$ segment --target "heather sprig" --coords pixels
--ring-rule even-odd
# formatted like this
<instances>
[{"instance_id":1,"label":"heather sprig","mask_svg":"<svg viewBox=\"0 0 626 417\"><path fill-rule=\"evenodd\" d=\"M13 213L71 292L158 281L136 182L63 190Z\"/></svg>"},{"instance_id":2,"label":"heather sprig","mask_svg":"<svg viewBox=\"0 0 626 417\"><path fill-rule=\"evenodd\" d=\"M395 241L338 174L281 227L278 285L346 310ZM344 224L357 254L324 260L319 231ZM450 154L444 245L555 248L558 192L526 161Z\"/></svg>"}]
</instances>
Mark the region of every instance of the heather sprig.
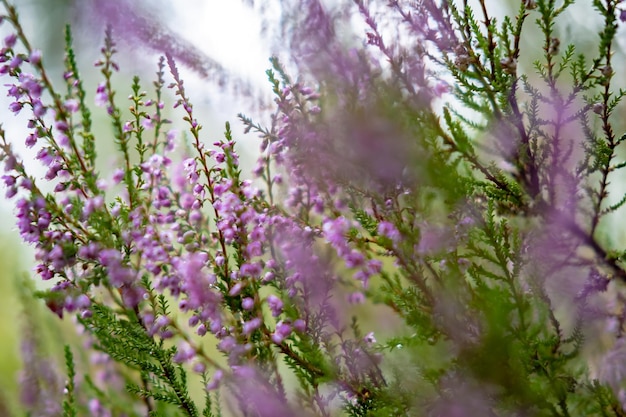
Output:
<instances>
[{"instance_id":1,"label":"heather sprig","mask_svg":"<svg viewBox=\"0 0 626 417\"><path fill-rule=\"evenodd\" d=\"M67 415L163 415L326 416L448 415L624 416L626 392L622 367L624 312L624 249L608 237L610 214L620 213L626 197L616 196L622 128L618 117L624 92L615 86L615 43L622 13L619 0L593 0L593 9L605 20L597 36L597 52L581 54L561 36L560 26L573 1L523 1L499 23L487 2L421 0L412 3L356 0L329 7L317 0L300 1L298 10L283 5L283 28L290 36L288 55L272 58L267 75L275 100L267 125L240 114L246 132L260 136L260 155L250 177L239 162L237 137L227 122L221 139L207 138L178 68L179 63L220 73L219 83L226 83L219 65L203 68L196 53L124 2L117 6L97 5L106 15L122 17L127 26L107 26L98 67L102 81L93 89L95 109L80 75L69 26L65 32L64 93L57 93L41 54L27 41L14 6L2 0L11 30L0 51L0 72L6 80L11 112L27 117L26 147L37 149L37 162L48 168L43 179L35 178L15 150L14 133L0 129L0 152L8 198L16 200L17 227L24 241L35 247L36 273L54 286L37 294L58 317L74 316L92 363L66 347L67 390L57 406ZM141 76L133 76L126 106L116 81L123 73L117 63L116 31L161 52L152 91L144 91ZM99 138L116 142L119 160L110 173L97 170ZM524 34L535 30L542 35L535 63L528 65ZM164 130L179 117L188 136ZM345 24L346 18L360 19L362 36ZM98 127L93 120L100 115L109 119L111 131ZM162 46L147 35L165 32Z\"/></svg>"}]
</instances>

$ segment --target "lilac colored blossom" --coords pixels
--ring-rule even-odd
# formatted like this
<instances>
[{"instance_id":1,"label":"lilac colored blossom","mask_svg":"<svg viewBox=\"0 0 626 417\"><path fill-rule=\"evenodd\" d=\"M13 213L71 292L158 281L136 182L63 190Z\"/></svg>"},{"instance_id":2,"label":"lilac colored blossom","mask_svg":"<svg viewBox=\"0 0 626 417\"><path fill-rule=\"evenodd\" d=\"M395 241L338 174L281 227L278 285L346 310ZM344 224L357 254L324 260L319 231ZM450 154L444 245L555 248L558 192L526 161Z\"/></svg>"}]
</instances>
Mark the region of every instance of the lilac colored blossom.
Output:
<instances>
[{"instance_id":1,"label":"lilac colored blossom","mask_svg":"<svg viewBox=\"0 0 626 417\"><path fill-rule=\"evenodd\" d=\"M13 33L11 33L4 38L4 45L8 48L12 48L15 46L17 39L17 34Z\"/></svg>"},{"instance_id":2,"label":"lilac colored blossom","mask_svg":"<svg viewBox=\"0 0 626 417\"><path fill-rule=\"evenodd\" d=\"M267 297L267 302L271 312L274 317L278 317L281 313L283 308L283 302L279 298L272 294Z\"/></svg>"},{"instance_id":3,"label":"lilac colored blossom","mask_svg":"<svg viewBox=\"0 0 626 417\"><path fill-rule=\"evenodd\" d=\"M182 283L182 288L187 295L188 305L188 309L196 309L205 308L209 309L214 305L219 302L220 296L211 288L211 284L215 283L215 276L203 269L207 263L208 257L206 253L191 253L183 257L174 258L172 261L177 274Z\"/></svg>"},{"instance_id":4,"label":"lilac colored blossom","mask_svg":"<svg viewBox=\"0 0 626 417\"><path fill-rule=\"evenodd\" d=\"M115 184L119 184L121 182L125 175L124 171L121 169L116 169L113 174L113 178L112 179Z\"/></svg>"},{"instance_id":5,"label":"lilac colored blossom","mask_svg":"<svg viewBox=\"0 0 626 417\"><path fill-rule=\"evenodd\" d=\"M190 361L195 356L196 352L194 348L190 346L187 342L183 342L178 345L175 356L174 354L173 361L176 363L184 363Z\"/></svg>"},{"instance_id":6,"label":"lilac colored blossom","mask_svg":"<svg viewBox=\"0 0 626 417\"><path fill-rule=\"evenodd\" d=\"M61 132L67 132L69 129L69 127L66 121L62 120L60 120L55 123L55 128Z\"/></svg>"},{"instance_id":7,"label":"lilac colored blossom","mask_svg":"<svg viewBox=\"0 0 626 417\"><path fill-rule=\"evenodd\" d=\"M207 383L206 387L205 387L207 391L211 391L215 390L219 387L220 383L224 376L224 374L222 370L216 370L211 379L209 383Z\"/></svg>"},{"instance_id":8,"label":"lilac colored blossom","mask_svg":"<svg viewBox=\"0 0 626 417\"><path fill-rule=\"evenodd\" d=\"M336 248L339 252L343 252L347 250L346 241L346 234L350 227L348 220L344 217L339 217L335 219L329 219L325 221L323 225L323 229L324 235L328 242Z\"/></svg>"},{"instance_id":9,"label":"lilac colored blossom","mask_svg":"<svg viewBox=\"0 0 626 417\"><path fill-rule=\"evenodd\" d=\"M301 414L290 408L276 391L266 380L259 371L249 366L242 366L234 369L232 386L236 387L237 391L240 395L244 396L247 400L242 406L252 412L260 417L294 417Z\"/></svg>"},{"instance_id":10,"label":"lilac colored blossom","mask_svg":"<svg viewBox=\"0 0 626 417\"><path fill-rule=\"evenodd\" d=\"M65 101L64 106L69 113L74 113L78 111L79 107L79 101L76 99L69 99Z\"/></svg>"},{"instance_id":11,"label":"lilac colored blossom","mask_svg":"<svg viewBox=\"0 0 626 417\"><path fill-rule=\"evenodd\" d=\"M362 304L365 300L365 295L361 292L354 292L350 294L349 294L347 298L348 302L351 304Z\"/></svg>"},{"instance_id":12,"label":"lilac colored blossom","mask_svg":"<svg viewBox=\"0 0 626 417\"><path fill-rule=\"evenodd\" d=\"M13 102L9 105L9 109L14 113L19 114L22 109L24 104L20 102Z\"/></svg>"},{"instance_id":13,"label":"lilac colored blossom","mask_svg":"<svg viewBox=\"0 0 626 417\"><path fill-rule=\"evenodd\" d=\"M29 56L29 62L34 65L40 64L42 56L42 54L41 50L37 49L34 49Z\"/></svg>"},{"instance_id":14,"label":"lilac colored blossom","mask_svg":"<svg viewBox=\"0 0 626 417\"><path fill-rule=\"evenodd\" d=\"M20 66L23 62L23 58L21 56L17 55L18 56L13 57L10 62L9 64L9 68L13 70L14 70L20 67Z\"/></svg>"},{"instance_id":15,"label":"lilac colored blossom","mask_svg":"<svg viewBox=\"0 0 626 417\"><path fill-rule=\"evenodd\" d=\"M276 324L276 328L272 336L272 341L277 344L279 344L292 333L292 326L286 322L280 321Z\"/></svg>"},{"instance_id":16,"label":"lilac colored blossom","mask_svg":"<svg viewBox=\"0 0 626 417\"><path fill-rule=\"evenodd\" d=\"M254 306L254 299L249 297L247 297L242 300L242 308L245 310L252 310Z\"/></svg>"},{"instance_id":17,"label":"lilac colored blossom","mask_svg":"<svg viewBox=\"0 0 626 417\"><path fill-rule=\"evenodd\" d=\"M377 342L373 332L369 332L364 338L364 341L369 344L374 344Z\"/></svg>"},{"instance_id":18,"label":"lilac colored blossom","mask_svg":"<svg viewBox=\"0 0 626 417\"><path fill-rule=\"evenodd\" d=\"M379 223L377 228L378 234L387 237L395 243L399 241L401 235L393 224L387 221L383 221Z\"/></svg>"},{"instance_id":19,"label":"lilac colored blossom","mask_svg":"<svg viewBox=\"0 0 626 417\"><path fill-rule=\"evenodd\" d=\"M40 98L43 90L41 83L36 79L34 75L27 73L22 73L19 77L20 84L21 90L28 94L31 100Z\"/></svg>"},{"instance_id":20,"label":"lilac colored blossom","mask_svg":"<svg viewBox=\"0 0 626 417\"><path fill-rule=\"evenodd\" d=\"M105 408L99 400L94 398L94 399L89 400L88 406L89 410L91 416L96 417L111 417L112 415L110 411L106 409Z\"/></svg>"},{"instance_id":21,"label":"lilac colored blossom","mask_svg":"<svg viewBox=\"0 0 626 417\"><path fill-rule=\"evenodd\" d=\"M243 333L244 335L248 335L250 334L261 326L262 322L261 318L256 317L245 323L243 325Z\"/></svg>"},{"instance_id":22,"label":"lilac colored blossom","mask_svg":"<svg viewBox=\"0 0 626 417\"><path fill-rule=\"evenodd\" d=\"M199 374L204 374L202 373L206 372L206 366L204 363L200 362L195 362L197 363L194 363L192 368L194 372L198 373Z\"/></svg>"},{"instance_id":23,"label":"lilac colored blossom","mask_svg":"<svg viewBox=\"0 0 626 417\"><path fill-rule=\"evenodd\" d=\"M33 133L32 133L28 135L25 141L25 145L29 148L32 148L37 142L37 135Z\"/></svg>"},{"instance_id":24,"label":"lilac colored blossom","mask_svg":"<svg viewBox=\"0 0 626 417\"><path fill-rule=\"evenodd\" d=\"M16 99L17 100L21 98L23 94L22 90L16 85L12 84L14 85L5 85L9 87L7 94L8 97L12 97Z\"/></svg>"},{"instance_id":25,"label":"lilac colored blossom","mask_svg":"<svg viewBox=\"0 0 626 417\"><path fill-rule=\"evenodd\" d=\"M106 84L102 83L98 85L98 86L95 97L95 104L100 107L103 107L108 105L109 97L108 98L108 93L106 91Z\"/></svg>"},{"instance_id":26,"label":"lilac colored blossom","mask_svg":"<svg viewBox=\"0 0 626 417\"><path fill-rule=\"evenodd\" d=\"M33 100L33 113L36 117L40 118L44 116L45 115L47 111L47 107L43 105L43 104L40 100L36 99L37 100Z\"/></svg>"},{"instance_id":27,"label":"lilac colored blossom","mask_svg":"<svg viewBox=\"0 0 626 417\"><path fill-rule=\"evenodd\" d=\"M153 128L154 126L154 119L150 118L144 118L141 122L142 127L147 130L149 130Z\"/></svg>"}]
</instances>

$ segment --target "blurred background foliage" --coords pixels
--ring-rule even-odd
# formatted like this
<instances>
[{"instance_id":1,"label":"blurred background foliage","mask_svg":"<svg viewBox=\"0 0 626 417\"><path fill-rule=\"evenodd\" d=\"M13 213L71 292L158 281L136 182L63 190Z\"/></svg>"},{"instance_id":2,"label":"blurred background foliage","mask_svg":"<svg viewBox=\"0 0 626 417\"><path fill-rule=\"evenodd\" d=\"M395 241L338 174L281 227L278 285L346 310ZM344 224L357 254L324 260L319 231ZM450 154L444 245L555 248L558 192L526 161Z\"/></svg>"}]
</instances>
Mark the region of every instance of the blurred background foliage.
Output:
<instances>
[{"instance_id":1,"label":"blurred background foliage","mask_svg":"<svg viewBox=\"0 0 626 417\"><path fill-rule=\"evenodd\" d=\"M18 344L19 331L18 324L22 307L17 296L17 282L16 277L21 266L19 254L21 250L18 239L13 234L3 233L0 236L0 338L0 390L4 398L0 397L0 403L16 397L18 393L16 383L15 383L20 364ZM11 224L11 220L6 213L2 225L4 229Z\"/></svg>"}]
</instances>

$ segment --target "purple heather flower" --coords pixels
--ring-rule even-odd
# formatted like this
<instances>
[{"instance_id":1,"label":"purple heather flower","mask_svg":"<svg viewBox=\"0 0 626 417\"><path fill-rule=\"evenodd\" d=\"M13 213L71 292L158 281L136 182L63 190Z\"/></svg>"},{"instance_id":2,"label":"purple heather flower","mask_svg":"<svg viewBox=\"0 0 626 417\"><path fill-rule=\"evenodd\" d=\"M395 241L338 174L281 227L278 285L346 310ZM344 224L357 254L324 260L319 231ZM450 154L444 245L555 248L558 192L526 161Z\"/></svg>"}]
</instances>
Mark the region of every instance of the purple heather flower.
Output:
<instances>
[{"instance_id":1,"label":"purple heather flower","mask_svg":"<svg viewBox=\"0 0 626 417\"><path fill-rule=\"evenodd\" d=\"M154 126L154 120L150 118L144 118L143 120L142 118L141 124L144 129L149 130L153 128Z\"/></svg>"},{"instance_id":2,"label":"purple heather flower","mask_svg":"<svg viewBox=\"0 0 626 417\"><path fill-rule=\"evenodd\" d=\"M239 275L243 277L257 277L261 274L262 270L260 263L256 262L251 262L253 263L246 263L242 264L239 271Z\"/></svg>"},{"instance_id":3,"label":"purple heather flower","mask_svg":"<svg viewBox=\"0 0 626 417\"><path fill-rule=\"evenodd\" d=\"M51 165L55 158L54 155L54 150L50 148L43 148L38 151L38 152L36 156L37 159L41 161L44 166L48 166Z\"/></svg>"},{"instance_id":4,"label":"purple heather flower","mask_svg":"<svg viewBox=\"0 0 626 417\"><path fill-rule=\"evenodd\" d=\"M49 166L49 168L44 177L48 180L52 180L58 177L59 173L63 168L61 164L58 160L54 160Z\"/></svg>"},{"instance_id":5,"label":"purple heather flower","mask_svg":"<svg viewBox=\"0 0 626 417\"><path fill-rule=\"evenodd\" d=\"M32 148L37 142L37 135L33 133L32 133L28 135L25 141L25 145L29 148Z\"/></svg>"},{"instance_id":6,"label":"purple heather flower","mask_svg":"<svg viewBox=\"0 0 626 417\"><path fill-rule=\"evenodd\" d=\"M450 87L447 83L443 81L439 81L435 86L433 90L434 93L436 97L440 97L444 94L449 92Z\"/></svg>"},{"instance_id":7,"label":"purple heather flower","mask_svg":"<svg viewBox=\"0 0 626 417\"><path fill-rule=\"evenodd\" d=\"M195 356L196 352L187 342L184 341L179 344L177 348L176 353L173 358L174 363L184 363L188 362Z\"/></svg>"},{"instance_id":8,"label":"purple heather flower","mask_svg":"<svg viewBox=\"0 0 626 417\"><path fill-rule=\"evenodd\" d=\"M189 222L193 224L196 224L201 223L204 217L202 212L199 210L192 210L190 214L189 215Z\"/></svg>"},{"instance_id":9,"label":"purple heather flower","mask_svg":"<svg viewBox=\"0 0 626 417\"><path fill-rule=\"evenodd\" d=\"M195 362L192 367L193 371L199 374L204 374L202 373L206 372L206 366L204 363L200 362Z\"/></svg>"},{"instance_id":10,"label":"purple heather flower","mask_svg":"<svg viewBox=\"0 0 626 417\"><path fill-rule=\"evenodd\" d=\"M227 179L222 182L223 183L218 183L214 184L213 189L214 192L216 196L220 196L222 195L231 188L232 184L232 180L231 179Z\"/></svg>"},{"instance_id":11,"label":"purple heather flower","mask_svg":"<svg viewBox=\"0 0 626 417\"><path fill-rule=\"evenodd\" d=\"M41 83L37 80L33 74L26 73L22 73L19 77L20 84L21 88L29 94L32 99L36 99L40 98L43 90Z\"/></svg>"},{"instance_id":12,"label":"purple heather flower","mask_svg":"<svg viewBox=\"0 0 626 417\"><path fill-rule=\"evenodd\" d=\"M55 123L55 127L61 132L67 132L69 129L69 127L66 121L62 120L60 120Z\"/></svg>"},{"instance_id":13,"label":"purple heather flower","mask_svg":"<svg viewBox=\"0 0 626 417\"><path fill-rule=\"evenodd\" d=\"M365 258L363 254L357 250L353 249L348 253L344 256L346 267L350 268L354 268L363 265Z\"/></svg>"},{"instance_id":14,"label":"purple heather flower","mask_svg":"<svg viewBox=\"0 0 626 417\"><path fill-rule=\"evenodd\" d=\"M177 129L172 129L167 132L166 137L166 143L165 150L166 152L170 152L174 150L176 144L176 140L175 140L178 133Z\"/></svg>"},{"instance_id":15,"label":"purple heather flower","mask_svg":"<svg viewBox=\"0 0 626 417\"><path fill-rule=\"evenodd\" d=\"M8 199L10 199L17 195L18 190L17 187L8 187L6 191L5 196Z\"/></svg>"},{"instance_id":16,"label":"purple heather flower","mask_svg":"<svg viewBox=\"0 0 626 417\"><path fill-rule=\"evenodd\" d=\"M377 230L378 234L386 237L393 241L394 243L398 242L400 238L400 234L393 223L387 221L383 221L378 224Z\"/></svg>"},{"instance_id":17,"label":"purple heather flower","mask_svg":"<svg viewBox=\"0 0 626 417\"><path fill-rule=\"evenodd\" d=\"M86 200L82 213L83 217L86 218L90 216L94 212L102 208L104 204L104 200L103 196L99 195L92 198Z\"/></svg>"},{"instance_id":18,"label":"purple heather flower","mask_svg":"<svg viewBox=\"0 0 626 417\"><path fill-rule=\"evenodd\" d=\"M31 179L27 177L22 177L19 185L21 188L26 190L31 191L33 187L33 183Z\"/></svg>"},{"instance_id":19,"label":"purple heather flower","mask_svg":"<svg viewBox=\"0 0 626 417\"><path fill-rule=\"evenodd\" d=\"M15 46L17 39L17 34L13 33L10 34L4 38L4 43L7 48L12 48Z\"/></svg>"},{"instance_id":20,"label":"purple heather flower","mask_svg":"<svg viewBox=\"0 0 626 417\"><path fill-rule=\"evenodd\" d=\"M80 247L78 251L78 256L84 259L89 260L93 260L98 259L100 249L100 245L95 242L91 242L84 246Z\"/></svg>"},{"instance_id":21,"label":"purple heather flower","mask_svg":"<svg viewBox=\"0 0 626 417\"><path fill-rule=\"evenodd\" d=\"M15 98L16 100L22 97L23 94L20 88L16 85L10 85L8 84L4 86L10 86L8 90L7 96Z\"/></svg>"},{"instance_id":22,"label":"purple heather flower","mask_svg":"<svg viewBox=\"0 0 626 417\"><path fill-rule=\"evenodd\" d=\"M16 177L11 175L4 175L0 178L4 181L5 185L5 186L9 187L15 185L16 183Z\"/></svg>"},{"instance_id":23,"label":"purple heather flower","mask_svg":"<svg viewBox=\"0 0 626 417\"><path fill-rule=\"evenodd\" d=\"M9 67L14 70L18 68L23 62L23 58L19 55L15 55L11 60L9 64Z\"/></svg>"},{"instance_id":24,"label":"purple heather flower","mask_svg":"<svg viewBox=\"0 0 626 417\"><path fill-rule=\"evenodd\" d=\"M361 292L354 292L350 294L349 294L347 298L347 301L351 304L361 304L365 301L365 297L363 293Z\"/></svg>"},{"instance_id":25,"label":"purple heather flower","mask_svg":"<svg viewBox=\"0 0 626 417\"><path fill-rule=\"evenodd\" d=\"M420 241L416 248L416 252L421 255L432 255L442 249L448 240L448 236L445 230L440 227L428 225L424 225L420 231Z\"/></svg>"},{"instance_id":26,"label":"purple heather flower","mask_svg":"<svg viewBox=\"0 0 626 417\"><path fill-rule=\"evenodd\" d=\"M249 413L259 417L293 417L302 415L302 413L291 410L284 396L280 395L273 386L269 383L262 373L250 365L242 365L240 366L233 366L233 382L232 387L238 391L238 397L243 399L241 406L250 411Z\"/></svg>"},{"instance_id":27,"label":"purple heather flower","mask_svg":"<svg viewBox=\"0 0 626 417\"><path fill-rule=\"evenodd\" d=\"M154 321L148 332L149 336L154 336L155 334L164 332L166 328L170 323L171 322L169 317L163 315L159 315Z\"/></svg>"},{"instance_id":28,"label":"purple heather flower","mask_svg":"<svg viewBox=\"0 0 626 417\"><path fill-rule=\"evenodd\" d=\"M99 252L99 261L102 265L107 266L112 266L117 265L121 262L122 256L118 250L114 249L105 249Z\"/></svg>"},{"instance_id":29,"label":"purple heather flower","mask_svg":"<svg viewBox=\"0 0 626 417\"><path fill-rule=\"evenodd\" d=\"M282 312L283 307L283 303L281 299L272 294L268 296L266 300L271 311L274 317L278 317Z\"/></svg>"},{"instance_id":30,"label":"purple heather flower","mask_svg":"<svg viewBox=\"0 0 626 417\"><path fill-rule=\"evenodd\" d=\"M243 324L243 334L245 335L249 335L257 329L262 326L262 321L260 318L256 317L248 321Z\"/></svg>"},{"instance_id":31,"label":"purple heather flower","mask_svg":"<svg viewBox=\"0 0 626 417\"><path fill-rule=\"evenodd\" d=\"M306 330L306 323L305 321L301 319L297 319L293 324L293 328L298 332L300 333L304 333Z\"/></svg>"},{"instance_id":32,"label":"purple heather flower","mask_svg":"<svg viewBox=\"0 0 626 417\"><path fill-rule=\"evenodd\" d=\"M79 108L79 101L76 99L69 99L65 101L64 105L65 109L72 113L78 112Z\"/></svg>"},{"instance_id":33,"label":"purple heather flower","mask_svg":"<svg viewBox=\"0 0 626 417\"><path fill-rule=\"evenodd\" d=\"M40 63L41 62L42 54L41 50L35 49L34 49L29 56L29 61L30 63L35 65Z\"/></svg>"},{"instance_id":34,"label":"purple heather flower","mask_svg":"<svg viewBox=\"0 0 626 417\"><path fill-rule=\"evenodd\" d=\"M292 326L288 323L281 321L279 321L276 326L275 330L271 337L276 344L280 344L287 337L291 334L292 330Z\"/></svg>"},{"instance_id":35,"label":"purple heather flower","mask_svg":"<svg viewBox=\"0 0 626 417\"><path fill-rule=\"evenodd\" d=\"M120 169L116 169L113 174L112 180L114 184L119 184L124 178L125 174L124 170Z\"/></svg>"},{"instance_id":36,"label":"purple heather flower","mask_svg":"<svg viewBox=\"0 0 626 417\"><path fill-rule=\"evenodd\" d=\"M111 411L105 409L104 407L98 399L91 399L88 403L88 407L90 414L90 416L95 417L110 417L112 416Z\"/></svg>"},{"instance_id":37,"label":"purple heather flower","mask_svg":"<svg viewBox=\"0 0 626 417\"><path fill-rule=\"evenodd\" d=\"M216 370L211 379L209 383L207 383L206 388L207 391L211 391L215 390L219 387L220 383L223 378L224 374L222 370Z\"/></svg>"},{"instance_id":38,"label":"purple heather flower","mask_svg":"<svg viewBox=\"0 0 626 417\"><path fill-rule=\"evenodd\" d=\"M231 296L235 296L239 294L243 288L243 283L239 282L238 281L229 291L229 295Z\"/></svg>"},{"instance_id":39,"label":"purple heather flower","mask_svg":"<svg viewBox=\"0 0 626 417\"><path fill-rule=\"evenodd\" d=\"M23 107L23 103L19 102L12 102L11 104L10 102L9 109L14 113L19 114L19 113Z\"/></svg>"},{"instance_id":40,"label":"purple heather flower","mask_svg":"<svg viewBox=\"0 0 626 417\"><path fill-rule=\"evenodd\" d=\"M344 217L342 216L335 219L329 219L324 222L322 228L324 236L331 245L337 249L343 251L345 247L346 241L346 234L350 227L349 221Z\"/></svg>"},{"instance_id":41,"label":"purple heather flower","mask_svg":"<svg viewBox=\"0 0 626 417\"><path fill-rule=\"evenodd\" d=\"M242 308L245 310L252 310L254 306L254 299L249 297L247 297L242 300Z\"/></svg>"},{"instance_id":42,"label":"purple heather flower","mask_svg":"<svg viewBox=\"0 0 626 417\"><path fill-rule=\"evenodd\" d=\"M188 253L182 256L172 259L172 263L177 274L180 278L182 282L181 290L187 295L188 305L189 309L209 308L219 302L220 296L211 287L216 281L216 276L203 270L208 261L208 254L201 252L194 253Z\"/></svg>"},{"instance_id":43,"label":"purple heather flower","mask_svg":"<svg viewBox=\"0 0 626 417\"><path fill-rule=\"evenodd\" d=\"M49 417L62 415L61 406L61 400L63 396L63 387L61 379L52 363L47 359L43 357L40 346L33 335L31 329L27 329L26 334L22 341L21 350L23 365L24 365L19 377L20 393L20 401L29 414L44 417Z\"/></svg>"},{"instance_id":44,"label":"purple heather flower","mask_svg":"<svg viewBox=\"0 0 626 417\"><path fill-rule=\"evenodd\" d=\"M218 348L222 351L226 353L230 353L237 345L237 343L235 339L231 336L228 336L224 338L218 343Z\"/></svg>"},{"instance_id":45,"label":"purple heather flower","mask_svg":"<svg viewBox=\"0 0 626 417\"><path fill-rule=\"evenodd\" d=\"M108 189L108 184L106 180L102 179L98 179L96 182L96 186L99 190L104 191Z\"/></svg>"},{"instance_id":46,"label":"purple heather flower","mask_svg":"<svg viewBox=\"0 0 626 417\"><path fill-rule=\"evenodd\" d=\"M7 172L11 171L15 169L17 165L17 160L14 155L10 154L8 156L4 162L4 171Z\"/></svg>"},{"instance_id":47,"label":"purple heather flower","mask_svg":"<svg viewBox=\"0 0 626 417\"><path fill-rule=\"evenodd\" d=\"M46 113L47 111L47 107L43 105L43 103L38 99L34 100L33 101L33 112L34 116L39 118L43 117Z\"/></svg>"},{"instance_id":48,"label":"purple heather flower","mask_svg":"<svg viewBox=\"0 0 626 417\"><path fill-rule=\"evenodd\" d=\"M95 104L100 107L103 107L108 105L108 99L109 101L108 95L106 91L106 84L102 83L98 85L98 86L95 97Z\"/></svg>"}]
</instances>

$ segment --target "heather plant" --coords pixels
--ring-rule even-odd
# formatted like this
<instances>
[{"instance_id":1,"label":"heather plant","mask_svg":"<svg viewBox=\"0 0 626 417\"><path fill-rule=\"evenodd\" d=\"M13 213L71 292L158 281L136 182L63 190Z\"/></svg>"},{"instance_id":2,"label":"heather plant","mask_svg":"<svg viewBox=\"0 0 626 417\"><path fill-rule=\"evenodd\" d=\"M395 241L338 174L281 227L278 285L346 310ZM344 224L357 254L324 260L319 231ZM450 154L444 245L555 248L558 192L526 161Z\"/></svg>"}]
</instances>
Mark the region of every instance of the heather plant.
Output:
<instances>
[{"instance_id":1,"label":"heather plant","mask_svg":"<svg viewBox=\"0 0 626 417\"><path fill-rule=\"evenodd\" d=\"M620 416L626 415L625 270L619 217L626 198L620 191L623 95L618 76L617 34L626 13L618 0L592 0L593 12L604 21L594 39L596 50L579 51L562 36L562 23L574 1L525 0L499 22L485 1L356 1L331 6L315 0L280 5L282 45L266 74L275 99L254 117L239 115L239 123L260 142L259 163L248 171L239 165L236 140L228 122L218 141L205 136L177 66L179 61L219 84L235 83L218 64L200 65L201 57L148 18L133 15L130 3L122 2L124 37L163 53L151 85L135 75L127 92L113 90L118 71L115 20L107 29L97 66L103 80L96 86L84 85L67 27L63 80L53 82L41 53L27 39L14 6L3 0L2 24L11 28L0 52L0 69L13 112L26 120L25 146L36 150L36 162L46 168L43 179L33 176L15 148L19 134L0 130L6 196L14 200L18 232L35 250L37 278L52 283L50 289L33 293L59 318L73 317L83 347L67 340L64 359L47 357L40 345L34 313L26 311L23 348L22 405L29 415L180 416ZM115 141L119 163L108 171L98 167L97 141ZM106 113L112 128L94 129L94 112ZM172 129L174 117L183 119L186 135ZM540 44L524 44L525 32L542 38ZM253 3L249 6L268 11L278 5ZM116 8L108 4L102 14L115 15ZM252 94L248 88L235 88L241 95Z\"/></svg>"}]
</instances>

